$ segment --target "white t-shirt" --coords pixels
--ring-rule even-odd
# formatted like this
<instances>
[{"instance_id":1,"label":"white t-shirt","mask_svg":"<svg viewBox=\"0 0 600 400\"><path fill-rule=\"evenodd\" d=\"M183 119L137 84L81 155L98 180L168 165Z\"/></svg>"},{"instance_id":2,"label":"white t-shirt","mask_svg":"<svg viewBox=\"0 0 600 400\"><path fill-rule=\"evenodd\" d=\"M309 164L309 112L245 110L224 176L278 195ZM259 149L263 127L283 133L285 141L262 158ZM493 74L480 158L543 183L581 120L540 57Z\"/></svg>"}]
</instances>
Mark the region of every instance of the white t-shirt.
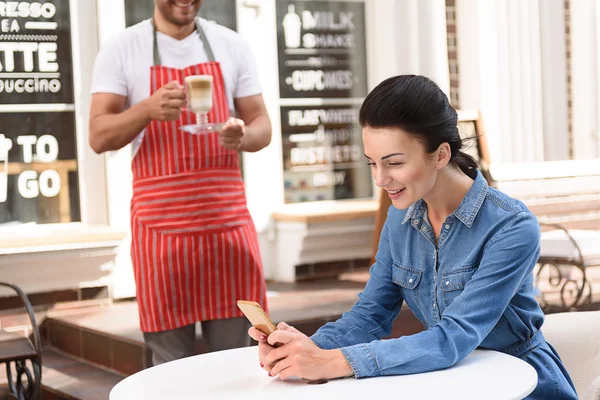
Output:
<instances>
[{"instance_id":1,"label":"white t-shirt","mask_svg":"<svg viewBox=\"0 0 600 400\"><path fill-rule=\"evenodd\" d=\"M150 20L145 20L129 28L110 40L100 49L94 65L92 93L111 93L127 97L126 107L128 108L150 97L150 69L153 64L153 28ZM254 58L247 44L239 34L227 28L200 18L201 25L213 52L216 61L220 63L225 82L230 110L234 110L234 99L255 95L262 93ZM180 41L158 31L157 40L160 59L163 66L181 69L193 65L209 61L198 31ZM143 138L144 130L134 140L132 144L134 155L139 147Z\"/></svg>"}]
</instances>

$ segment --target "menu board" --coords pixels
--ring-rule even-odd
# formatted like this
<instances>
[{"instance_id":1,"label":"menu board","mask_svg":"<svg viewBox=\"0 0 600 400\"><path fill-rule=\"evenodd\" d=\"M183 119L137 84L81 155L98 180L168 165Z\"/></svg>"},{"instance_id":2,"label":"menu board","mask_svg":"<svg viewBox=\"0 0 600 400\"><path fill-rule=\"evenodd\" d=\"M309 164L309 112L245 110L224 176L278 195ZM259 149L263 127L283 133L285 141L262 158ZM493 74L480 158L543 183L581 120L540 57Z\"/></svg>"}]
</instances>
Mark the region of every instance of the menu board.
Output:
<instances>
[{"instance_id":1,"label":"menu board","mask_svg":"<svg viewBox=\"0 0 600 400\"><path fill-rule=\"evenodd\" d=\"M358 116L359 107L367 93L366 40L365 27L365 5L363 1L321 1L283 0L277 2L280 102L284 166L284 180L286 203L372 197L372 186L370 172L365 162Z\"/></svg>"},{"instance_id":2,"label":"menu board","mask_svg":"<svg viewBox=\"0 0 600 400\"><path fill-rule=\"evenodd\" d=\"M364 1L290 1L282 0L277 2L278 40L280 87L280 98L312 97L323 98L364 98L367 93L366 43Z\"/></svg>"},{"instance_id":3,"label":"menu board","mask_svg":"<svg viewBox=\"0 0 600 400\"><path fill-rule=\"evenodd\" d=\"M358 108L351 106L321 106L317 107L301 106L287 106L281 108L282 129L285 133L283 140L284 168L284 182L287 202L313 201L339 199L365 198L372 195L370 172L366 167L360 129L356 122L358 118Z\"/></svg>"},{"instance_id":4,"label":"menu board","mask_svg":"<svg viewBox=\"0 0 600 400\"><path fill-rule=\"evenodd\" d=\"M0 223L23 223L27 222L48 223L80 221L73 83L69 0L56 0L51 2L0 2Z\"/></svg>"},{"instance_id":5,"label":"menu board","mask_svg":"<svg viewBox=\"0 0 600 400\"><path fill-rule=\"evenodd\" d=\"M74 100L73 87L69 0L59 0L45 3L24 1L16 2L0 2L0 104L47 104L51 103L72 104Z\"/></svg>"}]
</instances>

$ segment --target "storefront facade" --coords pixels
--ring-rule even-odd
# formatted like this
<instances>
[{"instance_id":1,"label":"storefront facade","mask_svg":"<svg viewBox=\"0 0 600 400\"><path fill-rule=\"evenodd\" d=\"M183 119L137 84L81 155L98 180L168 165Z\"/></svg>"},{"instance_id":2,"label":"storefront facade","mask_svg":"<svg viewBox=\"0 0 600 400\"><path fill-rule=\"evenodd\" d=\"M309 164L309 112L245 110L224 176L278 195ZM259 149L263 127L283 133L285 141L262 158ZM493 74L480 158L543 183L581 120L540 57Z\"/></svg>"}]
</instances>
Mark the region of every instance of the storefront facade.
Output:
<instances>
[{"instance_id":1,"label":"storefront facade","mask_svg":"<svg viewBox=\"0 0 600 400\"><path fill-rule=\"evenodd\" d=\"M447 24L450 3L463 6L457 22L460 34L467 40L468 28L484 29L472 21L493 16L468 0L455 1L433 0L205 0L201 12L206 17L239 32L250 46L257 61L264 97L273 126L272 144L261 152L243 155L243 170L249 209L257 227L267 278L277 278L281 254L287 244L272 214L335 208L338 203L346 206L355 199L375 202L377 194L364 160L357 114L363 98L377 83L390 76L402 73L427 74L449 93L456 75L464 106L488 109L489 120L495 122L501 114L494 112L489 95L483 91L491 82L482 68L489 68L484 45L461 52L462 71L450 71ZM15 282L31 293L85 286L107 285L113 297L131 297L136 293L129 258L129 203L131 196L131 148L100 156L93 153L87 139L92 67L99 48L123 29L151 16L153 0L55 0L44 2L0 2L0 64L0 169L0 233L4 255L0 259L0 279ZM328 248L327 237L340 241L349 226L342 223L329 225L319 247ZM332 261L345 250L336 246L334 252L315 250L310 262ZM583 91L576 83L572 101L581 103L597 94ZM597 127L597 107L578 120ZM539 119L548 125L561 113L547 114L539 111ZM550 139L541 137L530 143L543 149ZM598 45L598 17L595 24L595 40L588 39L588 47ZM543 23L560 17L539 11ZM294 228L295 235L310 235L316 230ZM552 98L557 105L564 96L566 114L566 94L559 91ZM544 80L563 72L546 68ZM362 250L351 258L368 258L370 251ZM575 133L576 148L587 140ZM572 61L574 69L590 60ZM555 133L560 143L565 142L564 132ZM492 129L493 140L500 141L501 134ZM542 62L556 56L542 52ZM371 237L366 237L361 245L367 250ZM522 71L535 75L534 67ZM573 13L584 15L578 7ZM583 146L588 153L596 150Z\"/></svg>"}]
</instances>

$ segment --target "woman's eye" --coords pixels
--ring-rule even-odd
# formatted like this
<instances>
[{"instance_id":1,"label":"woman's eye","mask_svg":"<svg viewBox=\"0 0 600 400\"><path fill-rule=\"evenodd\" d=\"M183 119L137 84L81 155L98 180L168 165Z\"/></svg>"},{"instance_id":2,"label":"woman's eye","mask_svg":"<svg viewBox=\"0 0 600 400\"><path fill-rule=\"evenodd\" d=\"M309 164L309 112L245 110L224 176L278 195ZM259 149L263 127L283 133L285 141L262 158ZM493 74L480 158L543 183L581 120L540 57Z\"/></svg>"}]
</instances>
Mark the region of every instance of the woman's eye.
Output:
<instances>
[{"instance_id":1,"label":"woman's eye","mask_svg":"<svg viewBox=\"0 0 600 400\"><path fill-rule=\"evenodd\" d=\"M401 162L400 162L398 163L389 163L390 166L400 166L405 164Z\"/></svg>"},{"instance_id":2,"label":"woman's eye","mask_svg":"<svg viewBox=\"0 0 600 400\"><path fill-rule=\"evenodd\" d=\"M375 166L375 163L373 162L368 162L367 165L370 166Z\"/></svg>"}]
</instances>

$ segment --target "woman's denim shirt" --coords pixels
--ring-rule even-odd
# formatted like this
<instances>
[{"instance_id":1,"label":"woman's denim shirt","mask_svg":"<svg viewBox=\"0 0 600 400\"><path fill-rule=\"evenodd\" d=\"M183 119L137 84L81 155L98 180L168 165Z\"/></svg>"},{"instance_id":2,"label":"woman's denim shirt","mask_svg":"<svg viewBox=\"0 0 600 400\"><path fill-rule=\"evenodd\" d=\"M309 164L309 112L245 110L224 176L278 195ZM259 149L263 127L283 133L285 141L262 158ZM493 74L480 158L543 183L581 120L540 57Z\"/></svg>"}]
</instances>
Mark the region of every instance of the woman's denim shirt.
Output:
<instances>
[{"instance_id":1,"label":"woman's denim shirt","mask_svg":"<svg viewBox=\"0 0 600 400\"><path fill-rule=\"evenodd\" d=\"M370 278L357 303L336 322L326 324L312 336L312 340L323 349L340 348L354 371L357 378L375 376L417 373L451 367L478 347L496 350L522 357L544 340L542 334L536 335L543 323L544 316L533 294L533 269L539 256L540 231L538 221L522 203L488 186L479 172L476 180L458 208L444 221L437 246L432 228L424 218L427 206L422 199L406 210L390 208L381 236L375 262L370 271ZM393 324L404 301L427 329L420 333L395 339L379 340L390 335Z\"/></svg>"}]
</instances>

